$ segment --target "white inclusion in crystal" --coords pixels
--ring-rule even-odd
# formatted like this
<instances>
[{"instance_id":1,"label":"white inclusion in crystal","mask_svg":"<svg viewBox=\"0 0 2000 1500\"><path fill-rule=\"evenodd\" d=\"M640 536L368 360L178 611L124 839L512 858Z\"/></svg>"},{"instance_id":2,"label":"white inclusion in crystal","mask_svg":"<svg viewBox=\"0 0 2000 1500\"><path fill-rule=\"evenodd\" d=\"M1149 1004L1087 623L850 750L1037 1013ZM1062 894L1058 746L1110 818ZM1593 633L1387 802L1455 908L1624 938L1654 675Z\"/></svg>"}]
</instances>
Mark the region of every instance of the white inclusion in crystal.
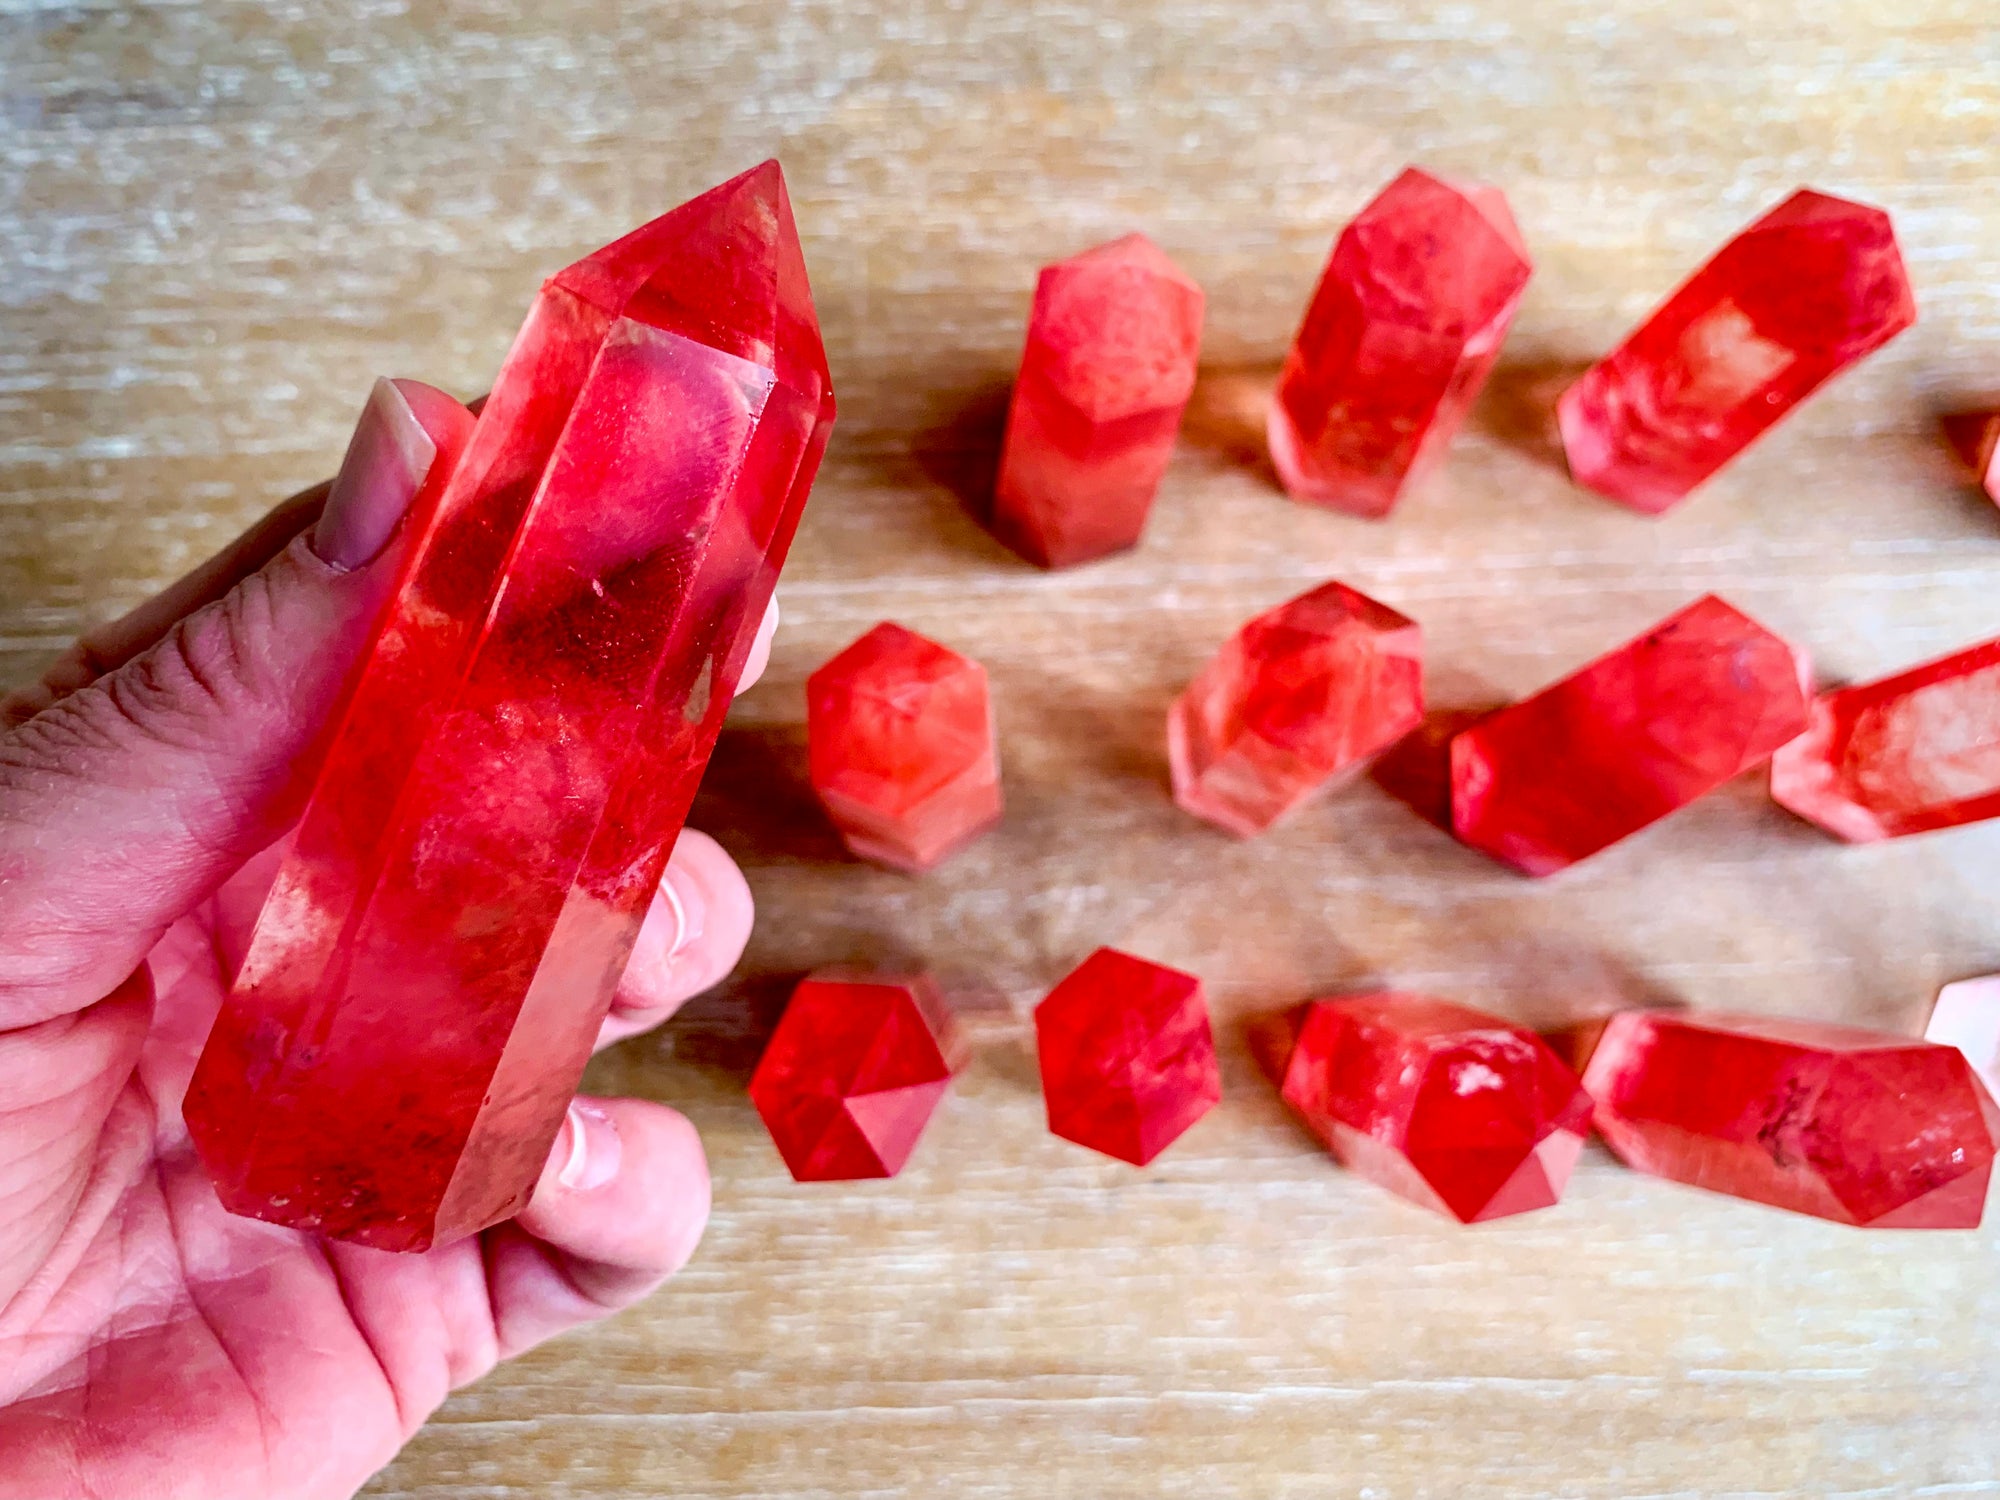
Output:
<instances>
[{"instance_id":1,"label":"white inclusion in crystal","mask_svg":"<svg viewBox=\"0 0 2000 1500\"><path fill-rule=\"evenodd\" d=\"M1452 1065L1451 1080L1454 1092L1461 1097L1483 1090L1498 1090L1504 1086L1504 1080L1498 1072L1482 1063L1470 1060Z\"/></svg>"}]
</instances>

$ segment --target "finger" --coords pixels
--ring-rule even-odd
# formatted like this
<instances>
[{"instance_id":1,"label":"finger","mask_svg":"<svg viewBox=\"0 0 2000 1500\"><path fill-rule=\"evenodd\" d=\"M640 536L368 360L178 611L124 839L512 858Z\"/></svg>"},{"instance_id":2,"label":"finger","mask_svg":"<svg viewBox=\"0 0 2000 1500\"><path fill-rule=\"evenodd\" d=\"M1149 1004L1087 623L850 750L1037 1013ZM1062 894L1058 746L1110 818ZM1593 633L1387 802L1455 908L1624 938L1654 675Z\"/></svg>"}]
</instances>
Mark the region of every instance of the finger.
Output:
<instances>
[{"instance_id":1,"label":"finger","mask_svg":"<svg viewBox=\"0 0 2000 1500\"><path fill-rule=\"evenodd\" d=\"M739 962L751 932L755 905L747 882L734 862L710 836L688 828L681 833L598 1038L599 1048L662 1023L684 1002L721 981Z\"/></svg>"},{"instance_id":2,"label":"finger","mask_svg":"<svg viewBox=\"0 0 2000 1500\"><path fill-rule=\"evenodd\" d=\"M780 622L780 611L777 599L773 596L759 625L736 689L738 696L749 690L761 677L768 666L776 632Z\"/></svg>"}]
</instances>

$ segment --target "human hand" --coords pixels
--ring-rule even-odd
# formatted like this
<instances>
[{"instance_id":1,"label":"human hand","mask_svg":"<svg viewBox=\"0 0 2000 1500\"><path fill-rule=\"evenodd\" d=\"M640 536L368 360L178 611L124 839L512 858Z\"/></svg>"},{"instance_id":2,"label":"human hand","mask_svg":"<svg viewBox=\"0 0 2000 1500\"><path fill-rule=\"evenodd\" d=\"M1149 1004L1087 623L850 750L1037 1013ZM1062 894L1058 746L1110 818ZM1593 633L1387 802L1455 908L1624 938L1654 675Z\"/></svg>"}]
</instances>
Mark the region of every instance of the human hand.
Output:
<instances>
[{"instance_id":1,"label":"human hand","mask_svg":"<svg viewBox=\"0 0 2000 1500\"><path fill-rule=\"evenodd\" d=\"M635 1099L577 1100L528 1205L518 1219L423 1255L392 1255L225 1214L200 1167L181 1119L181 1098L277 865L274 843L302 810L317 742L398 571L397 523L431 464L455 456L474 418L449 396L412 382L378 383L336 480L291 500L189 577L78 644L37 688L0 702L0 1496L302 1500L351 1495L454 1389L531 1345L631 1303L685 1263L704 1227L710 1196L705 1161L693 1127L672 1109ZM713 840L690 830L678 842L598 1046L648 1028L734 967L749 933L752 899L740 873ZM764 668L776 612L764 620L742 687Z\"/></svg>"}]
</instances>

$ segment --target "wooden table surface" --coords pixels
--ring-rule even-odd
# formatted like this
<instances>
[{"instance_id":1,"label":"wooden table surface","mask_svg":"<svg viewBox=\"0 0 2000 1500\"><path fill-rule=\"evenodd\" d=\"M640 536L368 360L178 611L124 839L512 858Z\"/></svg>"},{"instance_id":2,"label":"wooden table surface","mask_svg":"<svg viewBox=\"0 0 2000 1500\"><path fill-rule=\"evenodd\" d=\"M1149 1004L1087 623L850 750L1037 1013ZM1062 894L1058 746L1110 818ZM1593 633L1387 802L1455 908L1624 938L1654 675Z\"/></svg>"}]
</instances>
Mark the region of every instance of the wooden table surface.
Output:
<instances>
[{"instance_id":1,"label":"wooden table surface","mask_svg":"<svg viewBox=\"0 0 2000 1500\"><path fill-rule=\"evenodd\" d=\"M2000 1233L1867 1234L1642 1179L1592 1151L1558 1210L1467 1230L1342 1174L1288 1121L1246 1057L1240 1019L1316 992L1394 980L1541 1021L1657 998L1917 1028L1940 981L2000 966L2000 825L1850 850L1777 813L1752 777L1560 879L1532 884L1459 847L1366 781L1249 845L1180 816L1166 796L1161 717L1172 695L1243 617L1334 576L1421 620L1439 706L1529 691L1711 588L1811 648L1827 680L1875 675L2000 631L2000 516L1958 476L1936 437L1936 412L2000 382L2000 38L1990 0L1452 0L1132 0L849 0L108 4L0 0L0 677L25 677L76 631L190 566L280 495L330 471L375 372L483 389L542 273L768 153L788 168L842 402L841 425L782 590L787 622L769 679L739 705L696 816L745 862L763 918L739 976L668 1029L601 1059L591 1083L675 1102L703 1126L718 1186L710 1236L677 1284L609 1325L550 1345L455 1398L368 1493L374 1496L1850 1496L2000 1494ZM1551 395L1739 224L1802 180L1889 206L1904 238L1923 321L1669 517L1650 521L1574 490L1549 455ZM1447 467L1385 524L1314 512L1281 499L1257 455L1258 401L1335 231L1408 160L1501 184L1539 263L1504 364ZM1036 265L1134 227L1148 231L1209 289L1205 379L1143 547L1107 564L1044 576L988 542L955 498L985 471ZM976 655L993 673L1010 810L1004 829L920 881L845 862L803 784L803 677L883 616ZM976 1060L899 1181L806 1188L789 1182L742 1092L789 975L824 962L897 958L944 970L978 1040ZM1227 1098L1147 1173L1096 1159L1043 1130L1027 1011L1052 980L1101 942L1200 972L1222 1022Z\"/></svg>"}]
</instances>

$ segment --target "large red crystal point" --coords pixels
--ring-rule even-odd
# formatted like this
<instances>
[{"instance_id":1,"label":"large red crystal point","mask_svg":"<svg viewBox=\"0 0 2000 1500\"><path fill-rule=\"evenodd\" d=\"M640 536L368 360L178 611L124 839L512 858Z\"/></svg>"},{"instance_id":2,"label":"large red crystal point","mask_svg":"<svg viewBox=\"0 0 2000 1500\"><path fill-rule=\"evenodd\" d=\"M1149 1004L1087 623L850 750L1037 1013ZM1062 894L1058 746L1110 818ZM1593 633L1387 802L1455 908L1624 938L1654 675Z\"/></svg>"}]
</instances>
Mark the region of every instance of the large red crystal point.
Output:
<instances>
[{"instance_id":1,"label":"large red crystal point","mask_svg":"<svg viewBox=\"0 0 2000 1500\"><path fill-rule=\"evenodd\" d=\"M2000 975L1988 975L1949 983L1940 989L1924 1033L1925 1039L1959 1049L1989 1092L2000 1098Z\"/></svg>"},{"instance_id":2,"label":"large red crystal point","mask_svg":"<svg viewBox=\"0 0 2000 1500\"><path fill-rule=\"evenodd\" d=\"M834 414L831 386L782 174L770 162L716 188L550 279L533 305L450 481L406 520L401 582L359 675L233 991L213 1028L186 1100L186 1122L223 1202L234 1211L393 1250L416 1250L475 1231L520 1209L538 1176L709 755L816 470Z\"/></svg>"},{"instance_id":3,"label":"large red crystal point","mask_svg":"<svg viewBox=\"0 0 2000 1500\"><path fill-rule=\"evenodd\" d=\"M1243 837L1253 836L1333 780L1359 771L1367 760L1416 727L1423 718L1421 631L1416 623L1347 586L1330 582L1257 617L1236 633L1173 704L1168 721L1169 754L1175 798L1184 809Z\"/></svg>"},{"instance_id":4,"label":"large red crystal point","mask_svg":"<svg viewBox=\"0 0 2000 1500\"><path fill-rule=\"evenodd\" d=\"M1284 486L1293 497L1374 518L1388 514L1410 480L1444 452L1491 371L1533 269L1503 194L1484 184L1455 182L1410 168L1382 191L1340 235L1283 367L1267 423L1270 454Z\"/></svg>"},{"instance_id":5,"label":"large red crystal point","mask_svg":"<svg viewBox=\"0 0 2000 1500\"><path fill-rule=\"evenodd\" d=\"M987 678L982 665L891 622L881 623L815 672L808 681L809 776L825 808L851 850L861 857L914 873L929 869L998 822L1003 809Z\"/></svg>"},{"instance_id":6,"label":"large red crystal point","mask_svg":"<svg viewBox=\"0 0 2000 1500\"><path fill-rule=\"evenodd\" d=\"M1308 1002L1263 1027L1258 1048L1286 1103L1342 1164L1405 1198L1470 1223L1554 1205L1562 1193L1588 1133L1591 1104L1573 1072L1531 1031L1454 1002L1408 993L1386 992Z\"/></svg>"},{"instance_id":7,"label":"large red crystal point","mask_svg":"<svg viewBox=\"0 0 2000 1500\"><path fill-rule=\"evenodd\" d=\"M2000 410L1950 414L1944 420L1945 433L1954 449L1990 499L2000 505Z\"/></svg>"},{"instance_id":8,"label":"large red crystal point","mask_svg":"<svg viewBox=\"0 0 2000 1500\"><path fill-rule=\"evenodd\" d=\"M1809 668L1801 652L1725 603L1710 595L1533 697L1483 718L1452 740L1453 829L1459 839L1531 875L1548 875L1603 849L1762 763L1806 726Z\"/></svg>"},{"instance_id":9,"label":"large red crystal point","mask_svg":"<svg viewBox=\"0 0 2000 1500\"><path fill-rule=\"evenodd\" d=\"M2000 1125L2000 1112L1955 1047L1832 1024L1746 1016L1636 1011L1614 1016L1591 1058L1583 1083L1596 1103L1595 1124L1615 1154L1640 1171L1849 1224L1914 1228L1972 1228L1980 1223Z\"/></svg>"},{"instance_id":10,"label":"large red crystal point","mask_svg":"<svg viewBox=\"0 0 2000 1500\"><path fill-rule=\"evenodd\" d=\"M1050 569L1083 563L1136 545L1174 445L1184 409L1194 388L1204 308L1202 289L1143 235L1132 234L1043 269L1038 280L1019 376L1013 392L992 511L994 532L1026 558Z\"/></svg>"},{"instance_id":11,"label":"large red crystal point","mask_svg":"<svg viewBox=\"0 0 2000 1500\"><path fill-rule=\"evenodd\" d=\"M1916 320L1914 299L1887 213L1864 205L1801 189L1736 236L1606 358L1586 372L1558 402L1558 423L1572 474L1582 485L1643 512L1658 513L1676 504L1830 378L1884 344Z\"/></svg>"},{"instance_id":12,"label":"large red crystal point","mask_svg":"<svg viewBox=\"0 0 2000 1500\"><path fill-rule=\"evenodd\" d=\"M801 981L762 1056L749 1087L750 1096L795 1180L818 1181L892 1177L902 1169L964 1056L963 1045L933 981L928 976L894 977L826 971Z\"/></svg>"},{"instance_id":13,"label":"large red crystal point","mask_svg":"<svg viewBox=\"0 0 2000 1500\"><path fill-rule=\"evenodd\" d=\"M1143 1167L1220 1101L1220 1071L1201 983L1193 976L1103 947L1051 990L1035 1011L1039 1059L1050 1130L1058 1136Z\"/></svg>"},{"instance_id":14,"label":"large red crystal point","mask_svg":"<svg viewBox=\"0 0 2000 1500\"><path fill-rule=\"evenodd\" d=\"M1846 840L1864 842L1946 828L2000 816L2000 638L1886 679L1821 695L1813 704L1806 732L1776 753L1771 768L1771 795L1787 809Z\"/></svg>"}]
</instances>

